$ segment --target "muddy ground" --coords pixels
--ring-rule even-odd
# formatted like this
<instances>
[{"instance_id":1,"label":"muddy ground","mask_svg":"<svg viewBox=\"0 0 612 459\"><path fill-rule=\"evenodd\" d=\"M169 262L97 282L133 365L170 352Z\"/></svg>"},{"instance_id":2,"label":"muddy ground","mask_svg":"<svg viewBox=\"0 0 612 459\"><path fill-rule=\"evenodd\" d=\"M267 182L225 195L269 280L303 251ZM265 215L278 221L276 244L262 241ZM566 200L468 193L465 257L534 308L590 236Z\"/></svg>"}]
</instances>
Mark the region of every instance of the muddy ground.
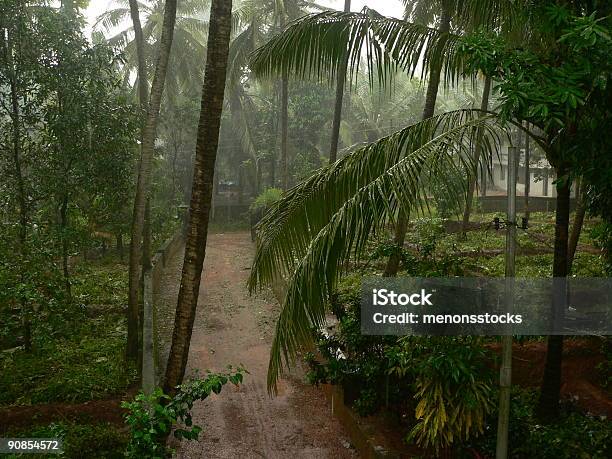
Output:
<instances>
[{"instance_id":1,"label":"muddy ground","mask_svg":"<svg viewBox=\"0 0 612 459\"><path fill-rule=\"evenodd\" d=\"M242 364L250 371L241 387L226 386L220 394L194 406L194 423L204 428L198 442L183 442L174 445L180 458L276 458L347 458L356 456L341 425L333 418L325 398L321 392L303 382L301 369L297 369L279 382L279 396L271 398L266 391L266 375L271 342L278 304L269 291L250 297L246 288L254 247L247 232L215 234L209 236L203 279L191 346L187 372L223 371L228 364Z\"/></svg>"}]
</instances>

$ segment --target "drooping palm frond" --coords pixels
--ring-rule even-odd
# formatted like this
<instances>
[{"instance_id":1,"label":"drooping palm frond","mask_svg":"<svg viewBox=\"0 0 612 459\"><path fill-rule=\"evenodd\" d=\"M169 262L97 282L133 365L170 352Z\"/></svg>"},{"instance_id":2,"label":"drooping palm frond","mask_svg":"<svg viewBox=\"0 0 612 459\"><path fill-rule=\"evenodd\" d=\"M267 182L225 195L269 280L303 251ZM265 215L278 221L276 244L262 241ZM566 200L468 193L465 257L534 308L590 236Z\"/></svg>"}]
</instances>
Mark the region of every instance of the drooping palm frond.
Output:
<instances>
[{"instance_id":1,"label":"drooping palm frond","mask_svg":"<svg viewBox=\"0 0 612 459\"><path fill-rule=\"evenodd\" d=\"M311 328L320 326L324 323L326 301L335 286L339 271L348 259L359 260L370 237L386 229L395 220L399 208L425 212L431 184L445 182L448 198L463 201L465 194L465 185L449 179L458 175L468 178L476 169L472 149L479 132L483 133L482 142L484 151L493 154L500 146L499 126L496 115L473 110L462 110L437 116L413 125L353 153L317 173L311 178L291 190L266 214L259 227L260 237L250 280L250 289L270 284L280 276L288 277L288 288L279 319L271 352L268 377L269 390L274 391L277 378L284 365L292 362L298 350L312 339Z\"/></svg>"},{"instance_id":2,"label":"drooping palm frond","mask_svg":"<svg viewBox=\"0 0 612 459\"><path fill-rule=\"evenodd\" d=\"M382 82L389 80L399 67L410 74L414 74L421 67L423 76L442 61L447 80L456 79L463 69L463 64L457 51L458 36L442 33L430 27L380 15L374 10L365 7L361 13L327 12L310 15L292 23L284 33L275 37L255 52L251 60L251 67L258 76L267 77L285 72L301 78L313 78L333 82L337 73L348 57L349 78L354 82L364 56L370 80Z\"/></svg>"}]
</instances>

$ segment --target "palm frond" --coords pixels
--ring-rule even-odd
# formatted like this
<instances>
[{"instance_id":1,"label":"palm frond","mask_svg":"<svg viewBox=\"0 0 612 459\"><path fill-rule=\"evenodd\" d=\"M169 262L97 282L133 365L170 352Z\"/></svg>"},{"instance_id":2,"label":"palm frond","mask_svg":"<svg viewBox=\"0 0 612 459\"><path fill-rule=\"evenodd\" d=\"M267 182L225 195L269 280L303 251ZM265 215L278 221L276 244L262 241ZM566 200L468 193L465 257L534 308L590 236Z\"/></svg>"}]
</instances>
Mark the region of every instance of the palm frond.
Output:
<instances>
[{"instance_id":1,"label":"palm frond","mask_svg":"<svg viewBox=\"0 0 612 459\"><path fill-rule=\"evenodd\" d=\"M268 77L286 72L301 78L314 78L333 82L337 73L348 56L350 80L354 81L364 55L370 82L377 76L380 83L390 80L398 67L412 75L421 66L423 76L442 61L446 80L456 79L463 69L463 64L457 52L458 37L429 27L383 16L371 9L365 7L361 13L327 12L310 15L292 23L284 33L275 37L252 54L251 67L257 76Z\"/></svg>"},{"instance_id":2,"label":"palm frond","mask_svg":"<svg viewBox=\"0 0 612 459\"><path fill-rule=\"evenodd\" d=\"M369 237L384 230L396 219L399 208L424 213L427 209L430 184L445 183L447 196L460 202L465 198L465 181L460 183L448 179L458 175L468 178L478 169L474 164L473 147L480 131L485 161L500 147L500 127L496 115L473 110L463 110L436 116L406 128L352 153L291 190L266 214L258 229L260 237L249 283L251 290L273 282L280 276L288 277L288 288L279 319L271 352L268 377L268 388L272 393L284 364L289 365L294 359L298 350L312 339L311 328L320 326L324 323L326 301L335 286L340 271L348 259L360 260Z\"/></svg>"},{"instance_id":3,"label":"palm frond","mask_svg":"<svg viewBox=\"0 0 612 459\"><path fill-rule=\"evenodd\" d=\"M96 18L96 22L94 24L94 29L98 29L101 25L106 31L108 31L121 24L125 20L130 17L130 12L129 8L116 8L111 10L110 10L103 13Z\"/></svg>"}]
</instances>

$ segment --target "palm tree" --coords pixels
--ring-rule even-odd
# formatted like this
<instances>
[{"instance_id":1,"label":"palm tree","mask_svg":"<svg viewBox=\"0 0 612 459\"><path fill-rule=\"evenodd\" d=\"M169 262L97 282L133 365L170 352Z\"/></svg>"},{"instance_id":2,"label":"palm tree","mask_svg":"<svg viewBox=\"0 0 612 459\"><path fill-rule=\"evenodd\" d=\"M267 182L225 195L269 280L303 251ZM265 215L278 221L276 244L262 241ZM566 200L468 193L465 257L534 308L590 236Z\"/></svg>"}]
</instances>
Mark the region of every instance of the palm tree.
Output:
<instances>
[{"instance_id":1,"label":"palm tree","mask_svg":"<svg viewBox=\"0 0 612 459\"><path fill-rule=\"evenodd\" d=\"M138 356L139 314L140 266L143 234L144 230L146 203L149 192L152 169L152 161L159 114L173 38L176 15L177 0L166 0L163 23L159 45L159 52L150 93L147 116L142 135L141 153L136 190L131 231L131 239L129 269L128 306L128 332L127 355L129 359L135 360Z\"/></svg>"},{"instance_id":2,"label":"palm tree","mask_svg":"<svg viewBox=\"0 0 612 459\"><path fill-rule=\"evenodd\" d=\"M336 86L336 96L332 129L331 144L329 158L329 162L332 163L336 161L337 155L338 145L340 130L345 79L346 79L347 66L348 62L338 71ZM344 7L344 12L350 12L351 8L351 0L345 0Z\"/></svg>"},{"instance_id":3,"label":"palm tree","mask_svg":"<svg viewBox=\"0 0 612 459\"><path fill-rule=\"evenodd\" d=\"M269 39L271 33L276 34L283 30L288 20L293 20L306 15L308 10L325 10L325 8L310 0L242 0L233 11L235 35L230 45L228 69L228 97L233 127L240 136L240 149L249 156L246 163L254 165L253 177L260 175L262 159L251 132L249 118L253 112L255 105L250 94L245 91L243 84L245 77L244 70L248 67L250 54ZM288 75L281 75L280 81L276 89L279 93L278 106L280 133L280 152L281 184L285 189L289 185L288 120L289 86ZM256 178L252 181L257 182Z\"/></svg>"},{"instance_id":4,"label":"palm tree","mask_svg":"<svg viewBox=\"0 0 612 459\"><path fill-rule=\"evenodd\" d=\"M470 183L468 189L466 202L464 210L462 226L462 237L466 237L468 227L470 218L474 193L476 188L477 174L475 174ZM482 94L481 105L480 107L482 111L488 111L489 107L489 98L491 90L491 78L486 76ZM474 152L477 165L479 162L481 151L481 143L477 144ZM527 134L525 137L528 138Z\"/></svg>"},{"instance_id":5,"label":"palm tree","mask_svg":"<svg viewBox=\"0 0 612 459\"><path fill-rule=\"evenodd\" d=\"M428 187L422 176L423 161L445 155L444 149L455 151L466 139L454 138L457 132L469 133L474 145L478 143L475 131L483 134L481 161L486 162L490 153L491 122L501 115L471 109L472 118L450 117L455 123L421 138L422 142L414 144L413 133L428 131L424 127L449 118L445 115L427 119L352 154L347 159L327 168L286 194L263 220L260 229L261 237L249 285L253 290L282 274L289 279L289 286L277 327L269 368L269 386L272 390L282 366L282 354L289 363L300 345L310 340L309 327L322 324L325 301L337 278L339 268L346 259L359 256L370 233L383 230L382 222L397 221L398 209L413 209L421 204L415 197ZM350 73L356 74L364 49L369 79L389 81L398 67L413 75L421 63L424 74L442 64L445 81L453 84L461 74L473 73L474 69L466 68L458 48L461 41L458 36L404 21L386 18L367 8L360 13L320 13L299 21L254 54L253 69L262 76L285 72L322 79L339 71L348 52ZM571 163L564 159L564 142L572 142L551 123L509 107L507 100L501 118L523 117L518 121L510 120L523 130L522 122L528 120L542 135L529 131L530 136L542 149L560 177L557 202L553 277L565 277L567 273L567 238ZM546 31L540 32L537 26L539 7L510 1L488 2L475 0L458 3L463 24L488 24L503 37L522 33L523 40L504 40L511 50L511 43L529 44L537 51L551 44ZM560 336L549 337L545 375L542 386L539 412L549 418L557 412L563 342ZM456 163L477 167L472 154L434 165L456 170ZM377 175L377 160L389 165L384 175ZM494 78L507 78L489 66L485 71ZM426 177L447 178L442 170L429 172ZM462 171L469 181L475 171L466 169ZM378 160L367 155L373 151L380 155ZM422 160L414 164L409 160L416 157ZM396 163L388 157L399 158Z\"/></svg>"},{"instance_id":6,"label":"palm tree","mask_svg":"<svg viewBox=\"0 0 612 459\"><path fill-rule=\"evenodd\" d=\"M138 77L140 77L140 66L144 63L148 75L152 75L155 66L164 17L164 0L149 1L125 0L115 0L118 6L107 11L97 18L96 27L102 27L108 32L122 25L128 18L132 17L132 26L123 29L107 39L109 43L122 49L126 57L124 71L126 76L124 80L128 83L135 70ZM168 99L176 99L185 86L191 86L196 81L200 81L203 70L203 65L200 58L205 52L205 42L208 25L206 14L210 0L182 0L178 4L174 35L174 52L171 53L165 91ZM142 25L136 25L133 20L133 9L137 9L144 19ZM142 33L142 41L139 36L138 27Z\"/></svg>"},{"instance_id":7,"label":"palm tree","mask_svg":"<svg viewBox=\"0 0 612 459\"><path fill-rule=\"evenodd\" d=\"M395 231L394 242L396 246L396 250L390 255L385 268L384 276L389 277L394 277L398 271L401 259L401 251L403 248L408 225L409 216L407 212L400 209L400 213ZM428 81L422 118L424 120L434 115L435 107L442 69L442 64L440 62L431 68ZM441 38L439 42L439 46L443 47L445 42L445 38L450 31L451 13L449 2L443 1L440 3L441 12L438 24L438 28ZM423 4L433 4L433 2L406 2L407 6L412 4L415 8Z\"/></svg>"},{"instance_id":8,"label":"palm tree","mask_svg":"<svg viewBox=\"0 0 612 459\"><path fill-rule=\"evenodd\" d=\"M263 77L278 74L290 73L300 76L314 76L321 79L342 71L343 66L347 61L352 76L358 72L363 54L366 54L367 75L372 86L377 79L382 85L393 79L393 74L398 67L413 76L422 60L422 76L429 74L429 78L422 118L422 123L413 126L427 126L436 125L433 116L438 88L443 74L447 81L456 81L462 66L456 48L456 39L450 40L451 1L444 1L438 29L402 20L387 18L366 7L361 13L325 12L310 16L295 23L282 35L274 38L266 45L255 52L252 62L252 67L255 73ZM284 321L282 312L278 325L270 363L270 383L272 388L280 369L280 348L292 353L292 346L309 335L295 323L294 318L288 319L299 330L292 330ZM379 221L397 221L395 243L402 247L407 225L407 219L400 204L413 202L395 197L394 205L386 207L386 211L392 210L396 215L384 215ZM263 280L259 278L258 270L273 270L272 265L260 267L261 260L256 258L250 286L254 288ZM399 255L391 258L384 273L394 275L399 265ZM278 234L268 228L267 234L263 236L260 249L262 254L268 251L268 239ZM313 239L321 228L310 225L300 228ZM379 151L387 147L392 136L371 145L374 150ZM290 241L302 250L308 246L304 240L294 240ZM424 145L433 139L432 131L420 127L415 129L421 135L421 128L432 135L427 140L421 139ZM297 248L286 249L299 260L305 253L292 251ZM320 323L316 314L308 318L315 324ZM289 292L284 305L289 305L293 300ZM281 273L293 277L290 270L280 269ZM332 196L327 196L321 202L333 202ZM328 209L323 212L339 211L340 206ZM406 189L414 189L416 182L412 182ZM335 265L332 261L327 269L333 271ZM449 117L455 121L462 120L461 116ZM286 197L288 202L295 193L291 192ZM411 172L412 180L421 175ZM283 252L277 252L276 257L281 258ZM287 229L291 235L295 229ZM330 219L334 213L325 215ZM264 219L262 229L268 220ZM296 311L294 304L290 310ZM404 146L400 150L405 153Z\"/></svg>"},{"instance_id":9,"label":"palm tree","mask_svg":"<svg viewBox=\"0 0 612 459\"><path fill-rule=\"evenodd\" d=\"M260 237L249 283L251 291L270 284L280 276L288 279L288 286L278 323L271 353L268 377L269 390L274 391L276 380L283 366L283 355L289 365L301 346L311 342L311 327L323 325L327 299L334 288L341 270L349 259L359 260L364 255L369 236L385 231L389 223L396 222L399 208L423 214L428 212L428 193L437 182L450 183L446 191L450 199L462 203L466 191L464 185L447 179L454 174L472 175L475 169L473 150L480 131L487 141L482 144L487 158L499 148L501 127L495 114L483 114L476 110L458 110L428 118L347 155L287 192L283 197L264 217L260 225Z\"/></svg>"},{"instance_id":10,"label":"palm tree","mask_svg":"<svg viewBox=\"0 0 612 459\"><path fill-rule=\"evenodd\" d=\"M232 20L232 0L212 0L209 38L197 141L192 194L190 208L190 217L181 282L176 312L173 336L165 377L164 392L173 395L184 376L199 293L199 289L206 248L207 234L213 187L213 180L226 82L226 76Z\"/></svg>"},{"instance_id":11,"label":"palm tree","mask_svg":"<svg viewBox=\"0 0 612 459\"><path fill-rule=\"evenodd\" d=\"M344 74L347 60L353 75L358 71L363 48L368 55L369 78L372 83L376 74L381 82L391 77L391 70L399 66L412 75L417 70L422 50L424 63L422 76L429 74L422 120L434 115L437 95L443 64L443 51L450 31L452 17L458 29L470 30L481 24L486 24L493 29L501 29L502 25L511 30L514 26L513 22L501 20L513 16L515 6L502 2L494 2L476 5L456 0L439 0L435 2L405 1L406 17L418 21L412 22L386 18L365 7L361 14L343 13L334 13L311 16L308 20L300 21L304 27L295 27L285 43L290 40L297 47L296 52L278 67L279 73L286 72L285 67L290 68L298 75L314 73L321 77L320 70L326 69L330 75ZM408 222L408 214L401 212L393 239L398 248L389 258L385 271L385 276L395 276L398 270ZM268 53L274 47L266 46L254 57L255 70L263 75L269 74L271 69L267 65L274 60ZM452 80L458 78L451 64L444 74ZM424 25L436 21L438 29L432 29ZM314 51L304 45L320 47ZM292 59L305 59L301 62L292 62ZM379 67L375 68L375 60Z\"/></svg>"}]
</instances>

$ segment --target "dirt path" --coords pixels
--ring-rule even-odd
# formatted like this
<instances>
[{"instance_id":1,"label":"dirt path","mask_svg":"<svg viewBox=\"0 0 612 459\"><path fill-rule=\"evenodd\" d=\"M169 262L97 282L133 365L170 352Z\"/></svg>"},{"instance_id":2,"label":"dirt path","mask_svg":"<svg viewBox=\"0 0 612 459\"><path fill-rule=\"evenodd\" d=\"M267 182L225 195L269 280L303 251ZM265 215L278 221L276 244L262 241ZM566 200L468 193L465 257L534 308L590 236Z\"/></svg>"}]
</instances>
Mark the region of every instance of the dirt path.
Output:
<instances>
[{"instance_id":1,"label":"dirt path","mask_svg":"<svg viewBox=\"0 0 612 459\"><path fill-rule=\"evenodd\" d=\"M250 372L241 388L226 386L221 394L197 405L194 409L194 422L204 428L199 442L183 442L177 445L177 458L333 458L356 457L355 451L349 447L348 436L332 416L322 392L301 382L303 378L293 375L279 383L279 396L271 399L266 392L266 375L270 344L278 305L269 294L249 297L245 286L254 249L248 234L242 233L214 234L209 236L203 280L190 351L189 371L222 370L229 364L243 364Z\"/></svg>"}]
</instances>

